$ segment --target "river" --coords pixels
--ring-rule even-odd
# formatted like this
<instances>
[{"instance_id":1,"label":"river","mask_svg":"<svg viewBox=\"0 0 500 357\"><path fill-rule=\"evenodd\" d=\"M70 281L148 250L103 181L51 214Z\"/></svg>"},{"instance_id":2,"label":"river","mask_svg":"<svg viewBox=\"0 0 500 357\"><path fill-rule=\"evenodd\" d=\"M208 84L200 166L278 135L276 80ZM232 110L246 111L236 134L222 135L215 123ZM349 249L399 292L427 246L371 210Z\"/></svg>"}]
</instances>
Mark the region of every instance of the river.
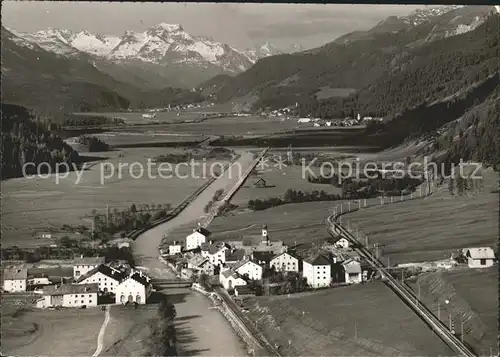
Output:
<instances>
[{"instance_id":1,"label":"river","mask_svg":"<svg viewBox=\"0 0 500 357\"><path fill-rule=\"evenodd\" d=\"M211 301L202 295L189 289L180 289L176 288L164 291L175 305L177 313L176 326L178 333L178 353L182 356L244 356L248 355L244 344L238 337L229 323L219 311L211 309L212 305ZM241 155L240 159L202 193L183 211L175 218L140 235L133 244L134 257L137 265L146 268L150 276L157 278L172 278L172 274L158 259L158 248L164 234L181 225L191 222L196 226L196 221L205 216L204 207L218 189L224 189L232 186L239 180L237 165L240 165L242 173L253 162L253 156L246 152Z\"/></svg>"}]
</instances>

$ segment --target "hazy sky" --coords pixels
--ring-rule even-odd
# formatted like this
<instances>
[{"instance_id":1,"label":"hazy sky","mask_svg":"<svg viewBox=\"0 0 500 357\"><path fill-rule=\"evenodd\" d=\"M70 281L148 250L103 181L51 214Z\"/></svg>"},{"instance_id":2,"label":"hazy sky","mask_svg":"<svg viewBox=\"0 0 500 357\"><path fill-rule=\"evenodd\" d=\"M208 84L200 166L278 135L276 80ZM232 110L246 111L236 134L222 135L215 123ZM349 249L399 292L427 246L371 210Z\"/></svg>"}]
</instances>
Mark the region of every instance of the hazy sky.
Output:
<instances>
[{"instance_id":1,"label":"hazy sky","mask_svg":"<svg viewBox=\"0 0 500 357\"><path fill-rule=\"evenodd\" d=\"M391 15L404 15L423 6L401 5L282 4L163 3L69 2L2 1L2 21L4 25L18 31L27 32L42 30L49 27L62 28L79 31L86 30L99 33L121 35L127 30L143 31L155 24L162 22L182 25L189 34L211 37L215 40L243 49L268 40L279 47L284 47L296 43L308 48L324 44L343 34L351 31L370 28L380 21Z\"/></svg>"}]
</instances>

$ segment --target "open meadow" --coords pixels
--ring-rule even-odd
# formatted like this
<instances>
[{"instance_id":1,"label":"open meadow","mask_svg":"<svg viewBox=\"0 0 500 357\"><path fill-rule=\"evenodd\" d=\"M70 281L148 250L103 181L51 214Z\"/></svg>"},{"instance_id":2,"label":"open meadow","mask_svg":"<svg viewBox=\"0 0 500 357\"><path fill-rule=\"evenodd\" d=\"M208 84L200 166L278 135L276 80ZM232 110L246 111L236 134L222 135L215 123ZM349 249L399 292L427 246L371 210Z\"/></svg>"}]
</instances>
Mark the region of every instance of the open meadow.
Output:
<instances>
[{"instance_id":1,"label":"open meadow","mask_svg":"<svg viewBox=\"0 0 500 357\"><path fill-rule=\"evenodd\" d=\"M22 294L2 294L2 352L7 355L26 356L91 356L96 349L97 337L101 326L104 320L104 312L98 308L78 309L44 310L39 310L29 305L23 308L13 303L14 297Z\"/></svg>"},{"instance_id":2,"label":"open meadow","mask_svg":"<svg viewBox=\"0 0 500 357\"><path fill-rule=\"evenodd\" d=\"M94 134L92 135L112 146L120 148L119 147L130 145L135 145L137 146L142 145L147 146L158 145L162 143L170 145L174 145L176 143L191 143L195 144L204 140L207 137L203 135L179 134L174 134L163 131L146 131L142 132L138 131L112 131L108 132Z\"/></svg>"},{"instance_id":3,"label":"open meadow","mask_svg":"<svg viewBox=\"0 0 500 357\"><path fill-rule=\"evenodd\" d=\"M155 118L143 118L142 116L144 112L97 112L72 113L76 116L78 115L85 116L97 116L115 118L122 118L126 124L144 124L157 122L164 123L169 123L180 122L186 120L193 120L199 118L199 114L196 112L191 112L181 111L177 116L178 112L173 110L171 111L161 112L157 112Z\"/></svg>"},{"instance_id":4,"label":"open meadow","mask_svg":"<svg viewBox=\"0 0 500 357\"><path fill-rule=\"evenodd\" d=\"M288 189L299 190L303 192L324 191L329 194L341 194L341 189L331 185L312 183L308 182L307 178L308 172L303 173L303 168L297 165L286 167L275 167L275 162L269 161L266 168L260 171L258 165L255 171L255 174L251 174L244 184L232 198L231 203L243 207L247 205L249 200L261 199L261 200L274 197L283 197ZM266 180L266 187L258 187L254 184L261 179ZM319 173L319 170L313 169L312 171Z\"/></svg>"},{"instance_id":5,"label":"open meadow","mask_svg":"<svg viewBox=\"0 0 500 357\"><path fill-rule=\"evenodd\" d=\"M408 283L416 293L420 290L421 298L428 308L447 325L449 325L450 317L454 324L457 334L462 334L462 322L463 320L464 339L474 350L479 355L496 355L497 349L499 308L498 303L498 266L485 269L470 269L466 267L450 271L425 273ZM438 300L440 305L438 312ZM449 304L444 303L448 300Z\"/></svg>"},{"instance_id":6,"label":"open meadow","mask_svg":"<svg viewBox=\"0 0 500 357\"><path fill-rule=\"evenodd\" d=\"M145 305L141 305L136 309L130 306L124 306L120 305L112 306L110 310L110 318L103 341L103 349L100 356L142 356L146 355L146 348L145 344L148 338L150 332L149 323L156 316L158 308L158 304L149 304Z\"/></svg>"},{"instance_id":7,"label":"open meadow","mask_svg":"<svg viewBox=\"0 0 500 357\"><path fill-rule=\"evenodd\" d=\"M86 171L70 172L66 178L61 177L58 183L54 174L45 179L40 177L11 179L2 182L3 246L16 245L22 247L39 245L41 241L35 237L47 231L57 232L63 224L91 226L90 214L94 209L101 214L105 214L107 204L111 212L115 209L119 210L128 208L133 204L139 205L144 204L169 204L175 206L209 179L211 161L207 159L206 174L203 174L203 165L198 165L191 168L182 165L173 167L178 170L171 173L163 173L164 178L160 177L155 166L151 165L151 175L148 174L147 159L169 153L171 149L151 148L123 149L120 155L116 152L100 153L107 160L96 163ZM227 161L216 160L222 165ZM106 161L114 166L104 165ZM141 176L141 167L145 170Z\"/></svg>"},{"instance_id":8,"label":"open meadow","mask_svg":"<svg viewBox=\"0 0 500 357\"><path fill-rule=\"evenodd\" d=\"M491 193L492 189L497 183L497 174L493 171L484 176L484 187L476 193L471 191L467 196L450 195L446 184L435 190L434 194L426 198L392 205L387 204L347 214L344 218L352 226L359 227L360 232L368 235L370 244L379 243L381 258L390 260L391 265L401 263L427 261L449 258L452 253L462 248L486 246L495 247L498 239L498 217L499 213L498 198L498 193Z\"/></svg>"},{"instance_id":9,"label":"open meadow","mask_svg":"<svg viewBox=\"0 0 500 357\"><path fill-rule=\"evenodd\" d=\"M238 212L233 215L216 217L214 221L210 225L209 229L213 234L213 239L218 240L234 240L241 239L243 236L260 235L261 231L262 225L266 224L268 228L268 233L271 240L281 240L286 244L290 246L297 244L304 244L308 245L314 242L321 243L330 237L327 231L326 218L333 213L332 206L346 201L334 201L332 202L315 202L288 204L259 211L252 212L246 211ZM167 241L182 240L195 229L195 223L184 225L171 231L168 236Z\"/></svg>"},{"instance_id":10,"label":"open meadow","mask_svg":"<svg viewBox=\"0 0 500 357\"><path fill-rule=\"evenodd\" d=\"M387 287L381 281L367 284L329 289L315 292L267 297L253 297L246 300L245 305L250 311L248 316L272 343L278 344L283 355L292 356L338 356L342 355L359 356L446 356L450 356L454 353Z\"/></svg>"}]
</instances>

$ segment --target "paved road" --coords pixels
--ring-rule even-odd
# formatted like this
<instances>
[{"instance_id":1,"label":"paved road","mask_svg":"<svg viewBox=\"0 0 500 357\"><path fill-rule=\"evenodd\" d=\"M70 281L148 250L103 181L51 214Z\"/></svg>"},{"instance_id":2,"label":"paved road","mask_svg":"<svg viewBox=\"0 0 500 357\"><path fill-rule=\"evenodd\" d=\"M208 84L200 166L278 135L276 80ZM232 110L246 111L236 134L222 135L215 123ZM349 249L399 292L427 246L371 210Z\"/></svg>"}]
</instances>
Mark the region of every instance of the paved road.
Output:
<instances>
[{"instance_id":1,"label":"paved road","mask_svg":"<svg viewBox=\"0 0 500 357\"><path fill-rule=\"evenodd\" d=\"M165 291L174 303L177 311L177 327L179 332L178 351L179 355L216 356L243 356L247 355L245 347L241 342L228 322L217 310L211 310L211 302L200 294L185 288L179 289L169 289ZM137 238L133 245L133 250L137 265L145 267L153 278L176 278L158 259L158 248L164 234L177 227L193 221L193 226L205 216L204 207L218 189L225 189L235 184L239 178L239 170L237 166L241 166L241 172L244 173L246 168L250 166L254 157L248 153L242 153L240 159L202 193L183 211L175 218L144 233Z\"/></svg>"}]
</instances>

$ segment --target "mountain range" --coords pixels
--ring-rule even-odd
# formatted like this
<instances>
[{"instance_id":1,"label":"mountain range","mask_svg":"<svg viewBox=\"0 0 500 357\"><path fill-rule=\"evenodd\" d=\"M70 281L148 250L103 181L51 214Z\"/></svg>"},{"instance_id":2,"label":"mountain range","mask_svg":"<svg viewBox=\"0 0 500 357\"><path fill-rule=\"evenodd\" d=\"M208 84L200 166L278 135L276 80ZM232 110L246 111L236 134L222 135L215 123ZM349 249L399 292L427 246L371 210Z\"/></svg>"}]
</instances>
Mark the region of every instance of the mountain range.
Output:
<instances>
[{"instance_id":1,"label":"mountain range","mask_svg":"<svg viewBox=\"0 0 500 357\"><path fill-rule=\"evenodd\" d=\"M23 33L8 29L14 35L30 44L35 44L48 51L64 57L85 57L98 68L122 81L130 81L137 86L138 82L131 79L130 70L143 80L142 86L158 88L169 86L190 88L218 74L227 74L234 75L248 69L261 58L278 54L284 52L267 42L252 49L240 50L205 37L193 36L186 32L181 25L160 23L142 32L126 31L122 36L95 34L88 31L75 32L65 29L57 29L51 28L31 33ZM294 48L288 51L298 50Z\"/></svg>"},{"instance_id":2,"label":"mountain range","mask_svg":"<svg viewBox=\"0 0 500 357\"><path fill-rule=\"evenodd\" d=\"M279 108L312 98L318 99L341 93L352 93L368 87L379 81L420 62L428 60L420 53L426 53L426 48L433 43L469 33L478 29L491 15L498 16L498 7L488 6L447 6L445 7L418 10L406 16L398 17L391 16L367 31L358 31L350 33L320 47L291 54L282 54L261 59L247 71L228 78L220 76L201 85L204 91L209 87L218 89L210 91L213 97L222 102L242 98L248 108ZM455 49L460 50L460 46Z\"/></svg>"}]
</instances>

